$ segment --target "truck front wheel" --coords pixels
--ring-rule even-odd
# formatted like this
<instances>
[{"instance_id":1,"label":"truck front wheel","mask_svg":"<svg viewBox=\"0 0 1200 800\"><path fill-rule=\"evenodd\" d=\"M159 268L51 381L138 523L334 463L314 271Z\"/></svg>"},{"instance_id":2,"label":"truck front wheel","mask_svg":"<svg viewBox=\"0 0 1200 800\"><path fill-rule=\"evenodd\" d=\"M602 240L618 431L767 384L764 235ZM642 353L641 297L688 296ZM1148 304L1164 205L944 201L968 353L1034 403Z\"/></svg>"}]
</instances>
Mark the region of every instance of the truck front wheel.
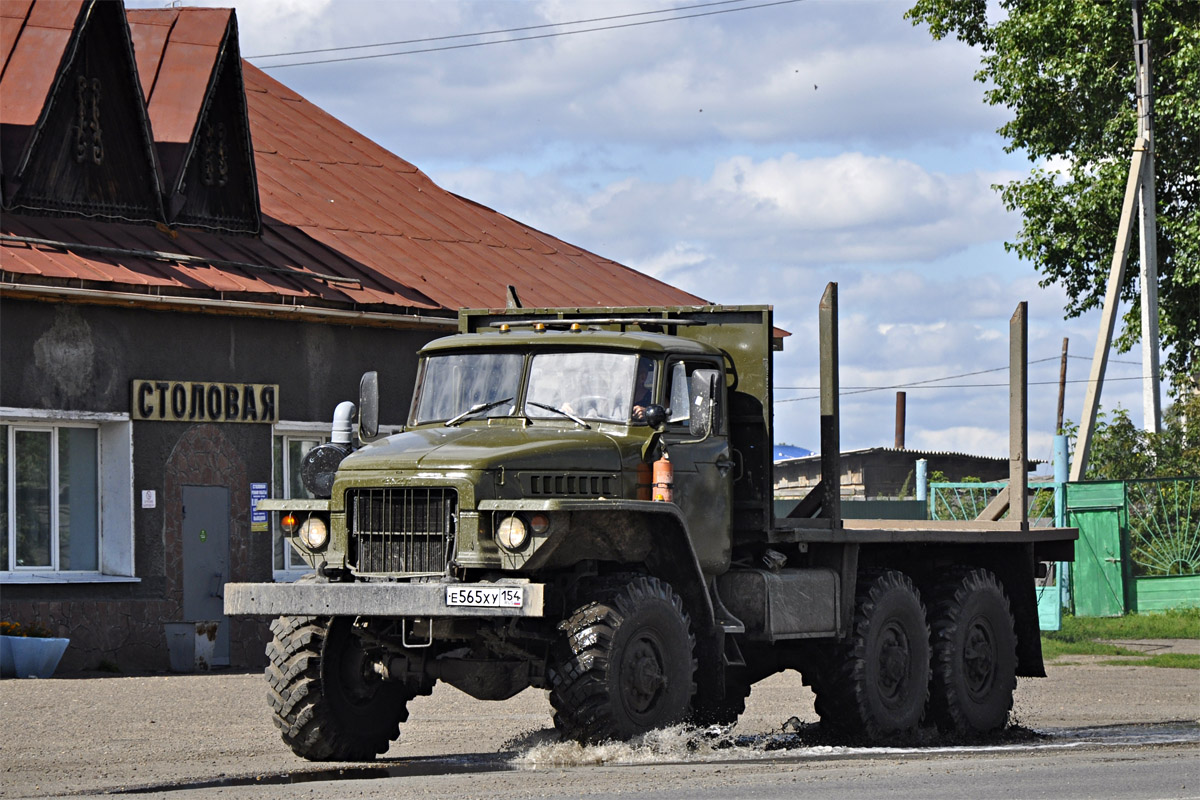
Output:
<instances>
[{"instance_id":1,"label":"truck front wheel","mask_svg":"<svg viewBox=\"0 0 1200 800\"><path fill-rule=\"evenodd\" d=\"M837 731L878 742L901 740L914 734L922 718L929 690L930 661L929 632L919 594L908 577L896 570L860 576L851 635L833 648L815 685L817 711L823 725Z\"/></svg>"},{"instance_id":2,"label":"truck front wheel","mask_svg":"<svg viewBox=\"0 0 1200 800\"><path fill-rule=\"evenodd\" d=\"M932 677L930 701L930 715L942 731L962 736L984 734L1003 727L1007 722L1016 683L1016 636L1008 599L995 575L986 569L957 570L934 589L931 607Z\"/></svg>"},{"instance_id":3,"label":"truck front wheel","mask_svg":"<svg viewBox=\"0 0 1200 800\"><path fill-rule=\"evenodd\" d=\"M372 760L399 737L399 724L408 718L406 704L414 695L404 684L383 680L373 669L368 650L354 628L352 617L280 617L271 623L272 637L266 651L269 661L265 672L270 688L268 696L276 726L280 728L283 740L297 755L312 761L347 761Z\"/></svg>"},{"instance_id":4,"label":"truck front wheel","mask_svg":"<svg viewBox=\"0 0 1200 800\"><path fill-rule=\"evenodd\" d=\"M669 585L651 577L637 577L623 583L600 586L593 594L594 599L578 608L560 627L564 634L554 648L549 673L555 727L565 736L587 744L628 738L685 720L694 690L694 640L682 601Z\"/></svg>"}]
</instances>

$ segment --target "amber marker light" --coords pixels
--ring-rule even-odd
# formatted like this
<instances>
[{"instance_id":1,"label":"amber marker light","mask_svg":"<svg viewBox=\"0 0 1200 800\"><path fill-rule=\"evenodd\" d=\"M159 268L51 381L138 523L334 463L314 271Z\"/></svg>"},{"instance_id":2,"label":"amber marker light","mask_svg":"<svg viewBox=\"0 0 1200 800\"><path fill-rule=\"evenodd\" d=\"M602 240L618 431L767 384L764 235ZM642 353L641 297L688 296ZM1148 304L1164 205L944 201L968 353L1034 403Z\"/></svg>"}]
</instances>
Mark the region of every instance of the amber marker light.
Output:
<instances>
[{"instance_id":1,"label":"amber marker light","mask_svg":"<svg viewBox=\"0 0 1200 800\"><path fill-rule=\"evenodd\" d=\"M295 530L297 526L296 518L289 512L282 517L280 521L281 526L285 533L292 534Z\"/></svg>"},{"instance_id":2,"label":"amber marker light","mask_svg":"<svg viewBox=\"0 0 1200 800\"><path fill-rule=\"evenodd\" d=\"M546 328L545 324L541 323L536 323L534 326L534 330L538 332L545 332Z\"/></svg>"},{"instance_id":3,"label":"amber marker light","mask_svg":"<svg viewBox=\"0 0 1200 800\"><path fill-rule=\"evenodd\" d=\"M540 513L535 513L530 519L530 529L536 534L543 534L548 530L550 523L546 514Z\"/></svg>"}]
</instances>

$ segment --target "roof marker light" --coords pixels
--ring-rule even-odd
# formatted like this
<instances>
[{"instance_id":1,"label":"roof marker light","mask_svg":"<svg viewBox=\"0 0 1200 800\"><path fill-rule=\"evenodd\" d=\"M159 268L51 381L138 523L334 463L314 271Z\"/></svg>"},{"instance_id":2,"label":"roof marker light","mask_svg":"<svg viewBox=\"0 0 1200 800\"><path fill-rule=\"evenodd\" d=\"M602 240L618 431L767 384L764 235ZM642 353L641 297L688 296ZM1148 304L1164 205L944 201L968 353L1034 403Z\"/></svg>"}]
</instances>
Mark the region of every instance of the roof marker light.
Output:
<instances>
[{"instance_id":1,"label":"roof marker light","mask_svg":"<svg viewBox=\"0 0 1200 800\"><path fill-rule=\"evenodd\" d=\"M505 323L500 325L499 329L501 333L508 333L511 329L509 324Z\"/></svg>"},{"instance_id":2,"label":"roof marker light","mask_svg":"<svg viewBox=\"0 0 1200 800\"><path fill-rule=\"evenodd\" d=\"M540 333L545 332L546 328L545 324L539 322L534 325L534 330Z\"/></svg>"},{"instance_id":3,"label":"roof marker light","mask_svg":"<svg viewBox=\"0 0 1200 800\"><path fill-rule=\"evenodd\" d=\"M570 331L577 333L583 330L582 326L578 323L573 323L570 327Z\"/></svg>"}]
</instances>

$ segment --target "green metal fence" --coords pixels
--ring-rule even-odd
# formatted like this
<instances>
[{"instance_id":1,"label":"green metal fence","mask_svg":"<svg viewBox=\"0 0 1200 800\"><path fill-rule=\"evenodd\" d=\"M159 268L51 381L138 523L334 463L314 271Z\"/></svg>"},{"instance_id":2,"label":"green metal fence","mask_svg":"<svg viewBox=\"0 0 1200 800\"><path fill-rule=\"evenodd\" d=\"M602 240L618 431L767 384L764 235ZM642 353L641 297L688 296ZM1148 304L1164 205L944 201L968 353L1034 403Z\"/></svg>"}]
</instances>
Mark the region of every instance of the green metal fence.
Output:
<instances>
[{"instance_id":1,"label":"green metal fence","mask_svg":"<svg viewBox=\"0 0 1200 800\"><path fill-rule=\"evenodd\" d=\"M1063 582L1062 604L1070 606L1080 616L1098 616L1200 606L1200 477L1171 478L1065 484L1059 502L1065 512L1058 524L1079 528L1080 537L1070 581ZM974 520L1004 486L1006 482L968 483L930 483L928 499L930 519ZM1031 526L1054 525L1055 483L1031 482L1028 503ZM1044 629L1053 627L1051 587L1057 580L1039 581L1039 607ZM1055 572L1062 574L1062 565L1056 565Z\"/></svg>"},{"instance_id":2,"label":"green metal fence","mask_svg":"<svg viewBox=\"0 0 1200 800\"><path fill-rule=\"evenodd\" d=\"M1007 484L1007 480L988 482L937 482L929 484L927 497L929 518L936 520L974 520ZM1060 630L1062 608L1069 603L1069 573L1064 564L1050 564L1045 575L1037 580L1037 598L1039 623L1042 630ZM1037 527L1050 527L1063 524L1061 517L1056 521L1056 507L1061 510L1063 501L1056 502L1061 484L1038 481L1028 483L1027 509L1030 525ZM1001 518L1007 518L1011 513L1007 510Z\"/></svg>"},{"instance_id":3,"label":"green metal fence","mask_svg":"<svg viewBox=\"0 0 1200 800\"><path fill-rule=\"evenodd\" d=\"M1125 481L1130 547L1130 556L1135 577L1200 575L1200 478L1179 478Z\"/></svg>"},{"instance_id":4,"label":"green metal fence","mask_svg":"<svg viewBox=\"0 0 1200 800\"><path fill-rule=\"evenodd\" d=\"M928 497L930 518L936 520L974 520L1006 485L1007 481L987 482L944 482L930 483ZM1028 487L1031 491L1026 500L1030 524L1039 527L1054 525L1056 483L1039 482L1029 482ZM1006 511L1002 518L1007 518L1010 512Z\"/></svg>"}]
</instances>

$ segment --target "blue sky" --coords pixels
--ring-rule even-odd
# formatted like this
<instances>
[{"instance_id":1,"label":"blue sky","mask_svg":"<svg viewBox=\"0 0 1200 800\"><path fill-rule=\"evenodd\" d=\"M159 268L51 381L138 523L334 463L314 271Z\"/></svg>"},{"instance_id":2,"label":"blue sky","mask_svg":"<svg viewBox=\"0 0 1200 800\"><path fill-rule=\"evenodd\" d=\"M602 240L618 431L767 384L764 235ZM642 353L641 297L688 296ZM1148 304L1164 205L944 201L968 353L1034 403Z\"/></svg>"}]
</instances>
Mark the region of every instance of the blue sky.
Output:
<instances>
[{"instance_id":1,"label":"blue sky","mask_svg":"<svg viewBox=\"0 0 1200 800\"><path fill-rule=\"evenodd\" d=\"M825 283L840 282L842 385L889 386L1006 366L1008 319L1021 299L1030 309L1030 381L1056 383L1063 336L1071 339L1069 379L1086 379L1100 315L1064 321L1062 289L1042 286L1034 269L1003 250L1019 229L1019 219L1005 211L992 185L1021 177L1031 166L994 132L1009 112L984 105L976 52L954 41L937 42L902 18L908 2L813 0L642 26L466 49L280 68L272 64L431 46L423 45L258 59L263 54L454 35L693 6L660 0L464 2L273 0L237 3L242 52L268 73L462 195L718 303L774 305L777 323L794 334L776 359L777 387L812 387L817 383L816 306ZM907 446L1002 456L1007 450L1007 391L999 388L910 388ZM890 389L844 396L841 441L846 449L892 445L895 395ZM775 398L777 440L812 448L819 444L817 404L808 388L778 389ZM1049 459L1058 386L1030 386L1031 455ZM1141 389L1137 381L1111 381L1103 392L1104 406L1122 405L1141 420ZM732 4L533 31L529 35L734 8ZM1113 355L1109 378L1139 375L1140 353ZM1083 384L1068 386L1066 417L1080 419ZM1006 373L994 372L944 383L1004 383Z\"/></svg>"}]
</instances>

